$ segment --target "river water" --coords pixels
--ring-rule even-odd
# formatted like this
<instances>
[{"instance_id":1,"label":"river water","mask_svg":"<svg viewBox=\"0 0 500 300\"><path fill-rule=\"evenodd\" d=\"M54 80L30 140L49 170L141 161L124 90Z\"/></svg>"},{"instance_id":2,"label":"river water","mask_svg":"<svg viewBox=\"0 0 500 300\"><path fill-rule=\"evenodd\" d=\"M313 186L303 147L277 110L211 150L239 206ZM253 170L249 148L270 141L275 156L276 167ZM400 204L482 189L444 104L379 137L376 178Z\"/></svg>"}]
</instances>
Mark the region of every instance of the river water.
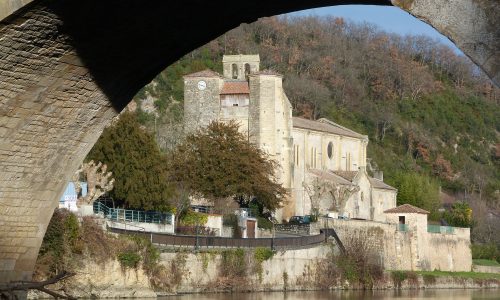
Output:
<instances>
[{"instance_id":1,"label":"river water","mask_svg":"<svg viewBox=\"0 0 500 300\"><path fill-rule=\"evenodd\" d=\"M249 293L215 294L194 294L164 297L158 298L162 300L300 300L304 299L311 300L317 299L322 300L330 299L347 300L408 300L415 300L419 299L432 300L500 300L500 289L479 289L475 290L471 289L443 289L441 290L409 290L397 291L393 290L387 291L325 291L291 292Z\"/></svg>"}]
</instances>

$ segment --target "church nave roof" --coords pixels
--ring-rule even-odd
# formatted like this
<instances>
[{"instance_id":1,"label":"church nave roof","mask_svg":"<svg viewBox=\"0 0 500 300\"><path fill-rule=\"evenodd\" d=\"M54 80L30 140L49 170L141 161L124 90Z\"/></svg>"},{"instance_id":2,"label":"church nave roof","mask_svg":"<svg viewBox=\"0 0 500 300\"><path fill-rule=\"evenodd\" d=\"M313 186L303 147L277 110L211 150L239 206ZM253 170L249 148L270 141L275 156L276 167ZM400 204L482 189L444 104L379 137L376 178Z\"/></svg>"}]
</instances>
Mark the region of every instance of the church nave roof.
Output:
<instances>
[{"instance_id":1,"label":"church nave roof","mask_svg":"<svg viewBox=\"0 0 500 300\"><path fill-rule=\"evenodd\" d=\"M367 136L358 133L346 128L327 119L323 118L316 121L306 119L298 117L293 117L293 127L298 128L307 129L329 133L343 136L347 136L357 138L366 139Z\"/></svg>"}]
</instances>

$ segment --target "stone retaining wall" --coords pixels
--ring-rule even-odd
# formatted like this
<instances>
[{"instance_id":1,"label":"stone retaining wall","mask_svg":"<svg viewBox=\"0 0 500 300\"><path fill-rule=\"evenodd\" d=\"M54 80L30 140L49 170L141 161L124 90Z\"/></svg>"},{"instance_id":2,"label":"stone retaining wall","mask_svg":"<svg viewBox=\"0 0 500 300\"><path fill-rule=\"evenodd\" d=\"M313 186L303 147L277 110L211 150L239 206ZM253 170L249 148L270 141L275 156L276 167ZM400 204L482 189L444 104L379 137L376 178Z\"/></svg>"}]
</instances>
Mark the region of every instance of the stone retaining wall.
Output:
<instances>
[{"instance_id":1,"label":"stone retaining wall","mask_svg":"<svg viewBox=\"0 0 500 300\"><path fill-rule=\"evenodd\" d=\"M342 241L346 241L355 234L360 238L368 241L373 250L379 254L379 259L384 268L390 270L430 270L453 271L471 271L472 264L472 260L470 248L470 236L469 229L463 228L454 228L454 234L432 233L428 233L426 229L420 230L415 230L411 227L406 231L402 231L398 230L397 224L391 224L371 221L355 220L328 219L328 225L324 219L324 226L329 226L329 228L334 228Z\"/></svg>"},{"instance_id":2,"label":"stone retaining wall","mask_svg":"<svg viewBox=\"0 0 500 300\"><path fill-rule=\"evenodd\" d=\"M474 272L489 273L500 273L500 267L496 266L489 266L473 265L473 270Z\"/></svg>"}]
</instances>

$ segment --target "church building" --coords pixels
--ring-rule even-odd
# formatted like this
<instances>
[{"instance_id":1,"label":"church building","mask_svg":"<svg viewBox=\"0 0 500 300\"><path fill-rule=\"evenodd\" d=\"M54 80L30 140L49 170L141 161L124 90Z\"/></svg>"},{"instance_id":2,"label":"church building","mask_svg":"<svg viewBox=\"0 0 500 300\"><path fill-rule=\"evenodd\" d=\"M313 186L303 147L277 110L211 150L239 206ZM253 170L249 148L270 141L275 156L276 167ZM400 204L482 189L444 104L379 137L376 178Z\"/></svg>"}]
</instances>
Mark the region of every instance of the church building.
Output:
<instances>
[{"instance_id":1,"label":"church building","mask_svg":"<svg viewBox=\"0 0 500 300\"><path fill-rule=\"evenodd\" d=\"M368 137L326 119L310 120L292 116L292 108L283 88L283 76L275 72L267 70L260 70L260 60L258 55L224 55L223 60L223 74L207 70L184 76L184 123L186 132L191 132L199 127L207 126L212 120L227 121L233 119L240 123L240 130L247 135L250 141L265 151L280 164L280 168L275 172L282 185L290 191L290 198L285 201L283 208L276 212L276 220L287 220L294 215L318 214L386 222L384 211L396 207L396 189L384 183L382 178L373 178L368 175L366 152Z\"/></svg>"}]
</instances>

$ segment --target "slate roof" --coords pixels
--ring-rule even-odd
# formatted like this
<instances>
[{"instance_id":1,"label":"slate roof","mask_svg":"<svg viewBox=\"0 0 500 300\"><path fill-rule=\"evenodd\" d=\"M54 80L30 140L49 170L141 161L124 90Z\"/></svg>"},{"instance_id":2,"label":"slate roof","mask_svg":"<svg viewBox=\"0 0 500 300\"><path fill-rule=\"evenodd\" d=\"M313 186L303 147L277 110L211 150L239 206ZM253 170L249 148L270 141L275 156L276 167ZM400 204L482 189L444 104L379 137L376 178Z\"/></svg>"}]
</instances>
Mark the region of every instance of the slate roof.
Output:
<instances>
[{"instance_id":1,"label":"slate roof","mask_svg":"<svg viewBox=\"0 0 500 300\"><path fill-rule=\"evenodd\" d=\"M381 189L385 189L397 191L397 189L385 183L381 180L375 178L369 177L369 180L372 186L372 187Z\"/></svg>"},{"instance_id":2,"label":"slate roof","mask_svg":"<svg viewBox=\"0 0 500 300\"><path fill-rule=\"evenodd\" d=\"M186 77L222 77L221 74L218 73L209 69L205 69L205 70L189 74L183 76Z\"/></svg>"},{"instance_id":3,"label":"slate roof","mask_svg":"<svg viewBox=\"0 0 500 300\"><path fill-rule=\"evenodd\" d=\"M220 93L221 95L228 94L249 94L249 89L248 82L246 81L225 81L222 89Z\"/></svg>"},{"instance_id":4,"label":"slate roof","mask_svg":"<svg viewBox=\"0 0 500 300\"><path fill-rule=\"evenodd\" d=\"M330 171L326 171L314 169L310 169L309 172L310 173L315 176L319 177L322 179L344 185L352 185L354 184L350 181Z\"/></svg>"},{"instance_id":5,"label":"slate roof","mask_svg":"<svg viewBox=\"0 0 500 300\"><path fill-rule=\"evenodd\" d=\"M358 173L358 171L334 171L332 172L339 176L349 181L350 182L352 182Z\"/></svg>"},{"instance_id":6,"label":"slate roof","mask_svg":"<svg viewBox=\"0 0 500 300\"><path fill-rule=\"evenodd\" d=\"M325 132L329 133L357 138L367 138L367 136L358 133L353 131L333 122L323 118L316 121L306 119L298 117L293 117L293 127L296 128L308 129L318 131Z\"/></svg>"},{"instance_id":7,"label":"slate roof","mask_svg":"<svg viewBox=\"0 0 500 300\"><path fill-rule=\"evenodd\" d=\"M413 206L409 204L404 204L387 210L383 212L386 213L410 213L425 214L429 214L429 212L423 209Z\"/></svg>"}]
</instances>

